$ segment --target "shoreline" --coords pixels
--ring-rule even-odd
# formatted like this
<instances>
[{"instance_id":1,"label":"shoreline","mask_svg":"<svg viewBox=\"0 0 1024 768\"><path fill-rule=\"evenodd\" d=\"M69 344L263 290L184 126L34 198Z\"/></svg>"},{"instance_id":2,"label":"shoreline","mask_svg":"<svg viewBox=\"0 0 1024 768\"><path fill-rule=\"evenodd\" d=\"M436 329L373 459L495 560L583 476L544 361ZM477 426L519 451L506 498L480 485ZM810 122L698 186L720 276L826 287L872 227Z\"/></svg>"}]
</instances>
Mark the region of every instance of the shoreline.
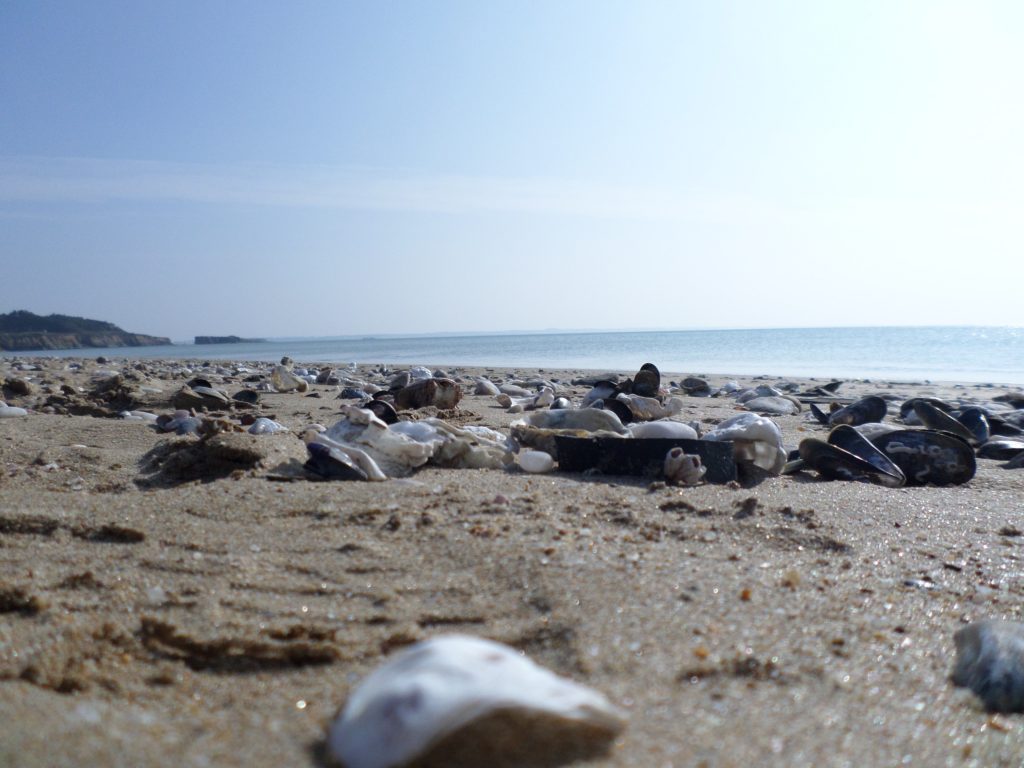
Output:
<instances>
[{"instance_id":1,"label":"shoreline","mask_svg":"<svg viewBox=\"0 0 1024 768\"><path fill-rule=\"evenodd\" d=\"M457 632L508 643L550 669L603 691L631 720L608 755L585 766L733 765L892 765L909 755L917 765L1014 764L1024 749L1024 718L986 713L973 695L950 684L954 632L970 620L1019 617L1024 609L1020 499L1024 498L1024 473L979 458L977 476L964 486L888 488L862 483L820 480L812 471L753 483L676 488L633 477L423 467L407 478L374 483L271 479L269 468L305 456L298 434L314 420L329 426L338 418L337 386L313 385L306 394L264 393L260 410L290 428L289 434L261 436L268 461L216 477L163 475L174 446L190 441L121 419L39 413L0 421L0 586L7 607L0 618L0 761L11 766L236 764L319 766L324 730L355 685L393 650L419 639ZM245 376L221 374L240 361L221 361L185 374L182 360L125 360L102 365L80 354L81 371L65 370L69 358L43 358L44 371L15 371L9 358L0 359L0 378L27 378L36 394L1 399L29 407L62 385L89 390L93 373L115 366L153 386L142 405L160 414L185 380L200 375L233 393ZM901 398L924 394L984 401L1020 387L876 381L844 381L838 396L888 395L892 421ZM471 394L472 376L493 370L494 379L554 379L576 402L588 389L572 379L613 370L453 367ZM488 397L467 394L447 419L504 431L515 418ZM730 398L686 397L680 419L709 427L739 412ZM776 418L788 447L827 434L805 411ZM708 376L709 383L776 384L785 377ZM826 380L799 378L798 387Z\"/></svg>"}]
</instances>

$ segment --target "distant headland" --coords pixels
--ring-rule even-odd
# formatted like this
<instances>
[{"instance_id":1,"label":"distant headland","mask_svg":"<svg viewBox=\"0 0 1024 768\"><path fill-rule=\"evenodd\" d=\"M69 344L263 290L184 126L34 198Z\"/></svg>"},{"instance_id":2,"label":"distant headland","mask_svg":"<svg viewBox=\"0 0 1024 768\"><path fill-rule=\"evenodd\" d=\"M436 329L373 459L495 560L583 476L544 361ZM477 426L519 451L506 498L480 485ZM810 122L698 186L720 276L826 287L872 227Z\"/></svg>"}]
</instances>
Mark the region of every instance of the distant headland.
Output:
<instances>
[{"instance_id":1,"label":"distant headland","mask_svg":"<svg viewBox=\"0 0 1024 768\"><path fill-rule=\"evenodd\" d=\"M42 316L23 310L17 310L6 314L0 314L0 350L11 351L48 350L110 347L171 345L171 339L127 332L112 323L71 316L56 314Z\"/></svg>"},{"instance_id":2,"label":"distant headland","mask_svg":"<svg viewBox=\"0 0 1024 768\"><path fill-rule=\"evenodd\" d=\"M227 336L196 336L193 342L197 345L223 344L246 343L265 343L267 339L257 338L244 338L233 335Z\"/></svg>"}]
</instances>

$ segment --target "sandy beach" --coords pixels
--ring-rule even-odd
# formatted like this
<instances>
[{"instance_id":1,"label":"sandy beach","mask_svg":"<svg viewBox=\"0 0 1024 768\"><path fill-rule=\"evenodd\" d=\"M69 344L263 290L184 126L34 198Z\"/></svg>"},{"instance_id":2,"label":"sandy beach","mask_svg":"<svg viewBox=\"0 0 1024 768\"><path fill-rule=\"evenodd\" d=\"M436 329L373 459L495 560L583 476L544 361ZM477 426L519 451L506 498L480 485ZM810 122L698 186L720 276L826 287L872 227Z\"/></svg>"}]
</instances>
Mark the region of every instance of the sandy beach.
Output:
<instances>
[{"instance_id":1,"label":"sandy beach","mask_svg":"<svg viewBox=\"0 0 1024 768\"><path fill-rule=\"evenodd\" d=\"M149 424L88 413L90 389L109 372L130 373L136 408L168 414L172 395L193 375L233 393L244 385L229 363L206 367L173 361L62 360L23 357L0 360L0 378L25 380L28 392L1 398L30 414L0 420L0 764L7 766L324 766L324 732L354 686L395 650L434 635L461 633L493 639L523 651L540 664L602 692L629 714L629 723L606 756L585 763L594 766L1019 766L1024 758L1024 718L986 713L974 695L950 684L954 632L973 620L1020 617L1024 598L1024 471L979 458L976 477L962 486L888 488L861 482L827 481L812 471L749 482L676 487L638 477L425 467L406 478L375 482L319 482L280 470L306 460L300 432L314 422L329 426L339 419L338 386L314 385L305 393L264 393L256 411L289 427L288 434L237 437L258 454L238 462L180 459L199 438L161 433ZM577 404L590 386L571 383L603 371L448 368L466 393L456 409L437 414L456 425L483 425L507 432L514 415L487 396L472 394L475 376L498 382L546 379ZM990 403L1006 386L844 381L839 396L883 395L893 421L903 400L922 395ZM740 411L732 398L687 397L680 418L709 428ZM775 418L789 447L829 431L803 412ZM734 378L744 387L781 380L707 375L712 390ZM663 383L700 372L661 371ZM349 375L370 377L374 366L361 366ZM826 381L795 380L805 390ZM248 411L226 410L228 421Z\"/></svg>"}]
</instances>

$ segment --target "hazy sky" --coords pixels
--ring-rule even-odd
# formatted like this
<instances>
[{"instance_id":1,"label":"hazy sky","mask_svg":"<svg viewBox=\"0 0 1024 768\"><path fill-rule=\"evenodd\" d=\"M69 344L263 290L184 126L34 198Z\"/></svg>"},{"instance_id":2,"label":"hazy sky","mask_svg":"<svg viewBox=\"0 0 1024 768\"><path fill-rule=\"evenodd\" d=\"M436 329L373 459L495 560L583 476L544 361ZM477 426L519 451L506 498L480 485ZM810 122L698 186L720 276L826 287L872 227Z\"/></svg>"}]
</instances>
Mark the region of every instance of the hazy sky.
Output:
<instances>
[{"instance_id":1,"label":"hazy sky","mask_svg":"<svg viewBox=\"0 0 1024 768\"><path fill-rule=\"evenodd\" d=\"M18 308L108 319L130 330L185 339L199 333L280 336L516 329L754 327L898 324L1024 324L1019 298L1024 229L1024 4L1016 0L804 2L248 2L3 2L0 11L0 312Z\"/></svg>"}]
</instances>

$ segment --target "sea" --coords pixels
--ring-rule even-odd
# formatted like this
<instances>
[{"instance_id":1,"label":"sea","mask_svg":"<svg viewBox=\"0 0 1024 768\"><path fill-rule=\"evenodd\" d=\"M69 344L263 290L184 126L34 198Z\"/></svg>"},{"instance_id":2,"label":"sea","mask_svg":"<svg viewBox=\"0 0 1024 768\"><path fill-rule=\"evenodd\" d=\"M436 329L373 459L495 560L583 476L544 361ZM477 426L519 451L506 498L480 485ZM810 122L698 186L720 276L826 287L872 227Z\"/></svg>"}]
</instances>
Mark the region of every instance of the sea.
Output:
<instances>
[{"instance_id":1,"label":"sea","mask_svg":"<svg viewBox=\"0 0 1024 768\"><path fill-rule=\"evenodd\" d=\"M912 382L972 382L1024 386L1024 327L931 326L927 327L877 327L501 333L273 338L266 341L215 345L175 344L171 346L20 352L18 356L141 358L196 360L275 361L287 355L299 363L386 364L392 367L415 365L586 369L596 371L633 371L650 361L663 371L695 375L724 374L886 380Z\"/></svg>"}]
</instances>

